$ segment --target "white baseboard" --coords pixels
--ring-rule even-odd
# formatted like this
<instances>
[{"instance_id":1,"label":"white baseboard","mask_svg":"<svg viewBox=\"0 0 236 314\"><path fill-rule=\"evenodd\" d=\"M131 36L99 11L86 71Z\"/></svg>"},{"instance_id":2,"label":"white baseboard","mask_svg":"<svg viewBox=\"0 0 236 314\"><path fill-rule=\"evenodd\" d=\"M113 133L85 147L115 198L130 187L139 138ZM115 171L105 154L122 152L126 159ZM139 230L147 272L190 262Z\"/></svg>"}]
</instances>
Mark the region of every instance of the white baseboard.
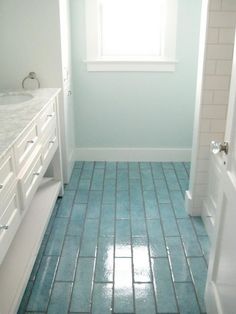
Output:
<instances>
[{"instance_id":1,"label":"white baseboard","mask_svg":"<svg viewBox=\"0 0 236 314\"><path fill-rule=\"evenodd\" d=\"M136 161L159 162L167 162L190 161L191 159L191 148L179 148L181 149L175 148L76 148L74 152L74 160L83 161Z\"/></svg>"}]
</instances>

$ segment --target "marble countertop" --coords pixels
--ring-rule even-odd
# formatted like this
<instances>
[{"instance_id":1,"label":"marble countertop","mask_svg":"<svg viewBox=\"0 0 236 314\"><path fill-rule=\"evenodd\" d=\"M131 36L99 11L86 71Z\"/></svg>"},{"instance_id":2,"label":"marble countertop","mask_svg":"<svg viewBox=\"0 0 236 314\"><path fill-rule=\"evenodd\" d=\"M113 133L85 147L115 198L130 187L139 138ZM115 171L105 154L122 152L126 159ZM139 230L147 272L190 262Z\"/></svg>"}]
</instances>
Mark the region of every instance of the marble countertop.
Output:
<instances>
[{"instance_id":1,"label":"marble countertop","mask_svg":"<svg viewBox=\"0 0 236 314\"><path fill-rule=\"evenodd\" d=\"M43 89L31 90L20 90L14 91L0 92L0 96L7 94L13 94L18 92L26 94L30 94L34 97L27 101L17 104L4 105L0 105L0 159L14 143L25 129L48 103L61 91L57 88L41 88Z\"/></svg>"}]
</instances>

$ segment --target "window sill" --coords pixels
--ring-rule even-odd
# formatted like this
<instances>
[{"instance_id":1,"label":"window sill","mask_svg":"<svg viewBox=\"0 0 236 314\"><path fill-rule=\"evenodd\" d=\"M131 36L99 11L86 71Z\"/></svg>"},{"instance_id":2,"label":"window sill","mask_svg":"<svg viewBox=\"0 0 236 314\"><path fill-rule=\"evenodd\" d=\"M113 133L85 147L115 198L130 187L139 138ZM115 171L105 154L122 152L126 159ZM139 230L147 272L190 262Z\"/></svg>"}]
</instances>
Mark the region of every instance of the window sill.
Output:
<instances>
[{"instance_id":1,"label":"window sill","mask_svg":"<svg viewBox=\"0 0 236 314\"><path fill-rule=\"evenodd\" d=\"M87 65L87 70L89 71L102 72L107 72L111 71L118 72L116 71L129 72L133 72L137 71L144 72L174 72L175 70L176 65L177 61L171 60L115 60L86 60L84 61Z\"/></svg>"}]
</instances>

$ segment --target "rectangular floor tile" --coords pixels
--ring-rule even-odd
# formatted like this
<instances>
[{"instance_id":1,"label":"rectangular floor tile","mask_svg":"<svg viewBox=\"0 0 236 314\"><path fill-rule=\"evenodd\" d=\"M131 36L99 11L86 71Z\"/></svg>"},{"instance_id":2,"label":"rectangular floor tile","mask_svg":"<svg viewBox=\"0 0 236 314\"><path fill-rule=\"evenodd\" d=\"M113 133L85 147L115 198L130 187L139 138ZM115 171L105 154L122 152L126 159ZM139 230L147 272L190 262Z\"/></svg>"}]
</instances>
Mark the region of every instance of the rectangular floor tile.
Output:
<instances>
[{"instance_id":1,"label":"rectangular floor tile","mask_svg":"<svg viewBox=\"0 0 236 314\"><path fill-rule=\"evenodd\" d=\"M176 221L173 210L171 204L167 203L169 204L160 204L159 208L160 208L161 219L165 236L179 236L179 233Z\"/></svg>"},{"instance_id":2,"label":"rectangular floor tile","mask_svg":"<svg viewBox=\"0 0 236 314\"><path fill-rule=\"evenodd\" d=\"M116 218L119 219L128 219L130 218L129 203L129 195L128 191L117 191L116 198Z\"/></svg>"},{"instance_id":3,"label":"rectangular floor tile","mask_svg":"<svg viewBox=\"0 0 236 314\"><path fill-rule=\"evenodd\" d=\"M114 236L115 228L114 221L115 223L115 205L109 204L104 204L103 206L102 204L102 209L101 218L99 235L100 237L105 236Z\"/></svg>"},{"instance_id":4,"label":"rectangular floor tile","mask_svg":"<svg viewBox=\"0 0 236 314\"><path fill-rule=\"evenodd\" d=\"M60 282L55 282L52 292L52 294L49 305L48 309L47 314L56 314L54 313L60 314L64 314L68 313L71 294L72 288L72 283Z\"/></svg>"},{"instance_id":5,"label":"rectangular floor tile","mask_svg":"<svg viewBox=\"0 0 236 314\"><path fill-rule=\"evenodd\" d=\"M180 314L200 314L200 312L199 308L192 283L186 283L175 283L175 287L177 298L178 303L180 312Z\"/></svg>"},{"instance_id":6,"label":"rectangular floor tile","mask_svg":"<svg viewBox=\"0 0 236 314\"><path fill-rule=\"evenodd\" d=\"M72 191L68 190L70 191L65 191L64 195L58 208L57 215L57 217L69 217L71 212L72 207L75 196L75 191Z\"/></svg>"},{"instance_id":7,"label":"rectangular floor tile","mask_svg":"<svg viewBox=\"0 0 236 314\"><path fill-rule=\"evenodd\" d=\"M81 248L80 252L80 256L87 257L94 257L96 256L97 244L98 229L99 225L99 221L96 219L86 219L85 221L83 237L82 238Z\"/></svg>"},{"instance_id":8,"label":"rectangular floor tile","mask_svg":"<svg viewBox=\"0 0 236 314\"><path fill-rule=\"evenodd\" d=\"M143 237L147 236L147 233L145 221L144 219L131 219L131 223L132 237Z\"/></svg>"},{"instance_id":9,"label":"rectangular floor tile","mask_svg":"<svg viewBox=\"0 0 236 314\"><path fill-rule=\"evenodd\" d=\"M95 281L98 282L113 282L113 268L114 260L113 262L114 250L114 238L111 238L105 237L103 238L99 238L98 245L98 249L96 262L95 275Z\"/></svg>"},{"instance_id":10,"label":"rectangular floor tile","mask_svg":"<svg viewBox=\"0 0 236 314\"><path fill-rule=\"evenodd\" d=\"M115 256L118 257L131 257L131 240L130 221L128 220L123 219L121 220L117 220L116 223L116 230L115 249Z\"/></svg>"},{"instance_id":11,"label":"rectangular floor tile","mask_svg":"<svg viewBox=\"0 0 236 314\"><path fill-rule=\"evenodd\" d=\"M81 168L75 168L72 173L69 184L68 183L65 187L66 192L68 190L76 190L78 186L79 179L81 171Z\"/></svg>"},{"instance_id":12,"label":"rectangular floor tile","mask_svg":"<svg viewBox=\"0 0 236 314\"><path fill-rule=\"evenodd\" d=\"M93 281L94 265L95 259L93 258L79 258L78 262L76 275L75 282L73 288L71 303L70 308L70 312L90 312L91 304L92 289Z\"/></svg>"},{"instance_id":13,"label":"rectangular floor tile","mask_svg":"<svg viewBox=\"0 0 236 314\"><path fill-rule=\"evenodd\" d=\"M74 204L72 208L72 211L70 219L68 225L67 231L67 235L76 236L82 236L83 229L84 225L86 210L86 205L84 204Z\"/></svg>"},{"instance_id":14,"label":"rectangular floor tile","mask_svg":"<svg viewBox=\"0 0 236 314\"><path fill-rule=\"evenodd\" d=\"M115 271L114 294L114 312L117 313L133 313L134 311L133 297L132 274L132 263L131 258L115 258Z\"/></svg>"},{"instance_id":15,"label":"rectangular floor tile","mask_svg":"<svg viewBox=\"0 0 236 314\"><path fill-rule=\"evenodd\" d=\"M60 255L61 253L62 248L66 231L68 220L67 218L55 218L51 233L49 237L45 251L44 255Z\"/></svg>"},{"instance_id":16,"label":"rectangular floor tile","mask_svg":"<svg viewBox=\"0 0 236 314\"><path fill-rule=\"evenodd\" d=\"M100 191L98 190L103 190L104 173L106 171L103 169L96 169L95 167L94 171L91 185L91 190Z\"/></svg>"},{"instance_id":17,"label":"rectangular floor tile","mask_svg":"<svg viewBox=\"0 0 236 314\"><path fill-rule=\"evenodd\" d=\"M144 168L146 169L141 169L142 186L143 190L143 191L154 190L154 185L153 178L152 174L151 169L148 169Z\"/></svg>"},{"instance_id":18,"label":"rectangular floor tile","mask_svg":"<svg viewBox=\"0 0 236 314\"><path fill-rule=\"evenodd\" d=\"M173 280L177 282L180 281L180 282L187 281L191 281L189 270L184 252L183 248L182 247L182 243L180 237L167 237L166 240L169 257Z\"/></svg>"},{"instance_id":19,"label":"rectangular floor tile","mask_svg":"<svg viewBox=\"0 0 236 314\"><path fill-rule=\"evenodd\" d=\"M49 301L50 296L53 283L53 280L57 269L58 261L58 257L56 256L44 256L43 258L37 275L35 281L29 300L27 308L27 311L37 311L46 312Z\"/></svg>"},{"instance_id":20,"label":"rectangular floor tile","mask_svg":"<svg viewBox=\"0 0 236 314\"><path fill-rule=\"evenodd\" d=\"M116 180L114 179L106 179L104 183L103 198L102 202L104 203L102 204L114 204L115 206L116 192Z\"/></svg>"},{"instance_id":21,"label":"rectangular floor tile","mask_svg":"<svg viewBox=\"0 0 236 314\"><path fill-rule=\"evenodd\" d=\"M111 314L112 300L112 290L113 284L96 283L95 282L93 292L92 309L92 313L95 314Z\"/></svg>"},{"instance_id":22,"label":"rectangular floor tile","mask_svg":"<svg viewBox=\"0 0 236 314\"><path fill-rule=\"evenodd\" d=\"M176 218L187 218L188 216L188 215L185 208L184 198L182 192L180 191L170 191L170 196L173 206L173 207L175 214Z\"/></svg>"},{"instance_id":23,"label":"rectangular floor tile","mask_svg":"<svg viewBox=\"0 0 236 314\"><path fill-rule=\"evenodd\" d=\"M209 260L210 246L210 242L208 236L198 236L198 237L202 251L205 258L208 263Z\"/></svg>"},{"instance_id":24,"label":"rectangular floor tile","mask_svg":"<svg viewBox=\"0 0 236 314\"><path fill-rule=\"evenodd\" d=\"M155 219L160 218L159 215L157 200L156 198L155 191L144 191L143 194L144 199L145 209L146 218L149 219Z\"/></svg>"},{"instance_id":25,"label":"rectangular floor tile","mask_svg":"<svg viewBox=\"0 0 236 314\"><path fill-rule=\"evenodd\" d=\"M156 259L152 259L152 265L154 281L156 299L158 311L160 313L177 313L178 311L176 301L173 284L168 260L167 258L158 258Z\"/></svg>"},{"instance_id":26,"label":"rectangular floor tile","mask_svg":"<svg viewBox=\"0 0 236 314\"><path fill-rule=\"evenodd\" d=\"M165 178L164 173L162 168L161 163L157 162L152 162L151 165L153 176L154 180L163 180L164 182Z\"/></svg>"},{"instance_id":27,"label":"rectangular floor tile","mask_svg":"<svg viewBox=\"0 0 236 314\"><path fill-rule=\"evenodd\" d=\"M89 193L89 197L87 211L87 218L96 219L98 219L100 216L101 209L102 197L102 191L90 191Z\"/></svg>"},{"instance_id":28,"label":"rectangular floor tile","mask_svg":"<svg viewBox=\"0 0 236 314\"><path fill-rule=\"evenodd\" d=\"M163 234L161 225L160 220L154 219L156 220L147 220L147 227L148 231L149 243L150 253L151 257L167 257L167 254L165 242Z\"/></svg>"},{"instance_id":29,"label":"rectangular floor tile","mask_svg":"<svg viewBox=\"0 0 236 314\"><path fill-rule=\"evenodd\" d=\"M154 180L156 191L158 202L159 204L164 203L170 203L169 193L166 185L165 180L161 179L156 179Z\"/></svg>"},{"instance_id":30,"label":"rectangular floor tile","mask_svg":"<svg viewBox=\"0 0 236 314\"><path fill-rule=\"evenodd\" d=\"M67 236L65 239L64 245L60 259L58 267L56 278L57 281L73 281L74 277L76 264L79 251L80 243L80 237L72 236Z\"/></svg>"},{"instance_id":31,"label":"rectangular floor tile","mask_svg":"<svg viewBox=\"0 0 236 314\"><path fill-rule=\"evenodd\" d=\"M190 270L197 295L201 310L201 311L205 313L206 311L204 299L204 295L206 283L207 273L207 268L205 260L201 257L197 258L188 258L188 262L190 266Z\"/></svg>"},{"instance_id":32,"label":"rectangular floor tile","mask_svg":"<svg viewBox=\"0 0 236 314\"><path fill-rule=\"evenodd\" d=\"M149 257L148 244L147 238L134 238L132 239L133 253L133 262L134 276L134 280L136 283L139 282L152 282L150 263Z\"/></svg>"},{"instance_id":33,"label":"rectangular floor tile","mask_svg":"<svg viewBox=\"0 0 236 314\"><path fill-rule=\"evenodd\" d=\"M136 284L134 285L135 289L135 304L136 314L156 314L155 303L153 290L153 286L152 284L144 283L142 284Z\"/></svg>"},{"instance_id":34,"label":"rectangular floor tile","mask_svg":"<svg viewBox=\"0 0 236 314\"><path fill-rule=\"evenodd\" d=\"M178 180L176 176L175 171L174 169L164 169L164 172L168 188L171 191L180 190L181 188L179 184Z\"/></svg>"},{"instance_id":35,"label":"rectangular floor tile","mask_svg":"<svg viewBox=\"0 0 236 314\"><path fill-rule=\"evenodd\" d=\"M191 219L180 219L178 220L177 220L182 239L185 251L187 256L189 257L193 256L194 257L198 256L202 256L202 252L200 246L198 242L197 237L193 228L191 221Z\"/></svg>"},{"instance_id":36,"label":"rectangular floor tile","mask_svg":"<svg viewBox=\"0 0 236 314\"><path fill-rule=\"evenodd\" d=\"M117 190L128 190L128 171L126 170L122 170L118 169L117 174Z\"/></svg>"},{"instance_id":37,"label":"rectangular floor tile","mask_svg":"<svg viewBox=\"0 0 236 314\"><path fill-rule=\"evenodd\" d=\"M205 229L204 224L201 217L191 217L191 219L193 223L195 229L198 236L207 236L206 230Z\"/></svg>"}]
</instances>

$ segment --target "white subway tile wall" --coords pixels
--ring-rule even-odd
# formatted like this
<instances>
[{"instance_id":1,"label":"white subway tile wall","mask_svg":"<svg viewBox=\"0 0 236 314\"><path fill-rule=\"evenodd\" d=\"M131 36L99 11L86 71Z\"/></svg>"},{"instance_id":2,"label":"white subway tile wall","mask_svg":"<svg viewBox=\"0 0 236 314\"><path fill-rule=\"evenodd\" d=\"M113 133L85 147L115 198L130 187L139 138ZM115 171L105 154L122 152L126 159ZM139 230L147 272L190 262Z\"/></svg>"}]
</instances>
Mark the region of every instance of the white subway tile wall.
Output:
<instances>
[{"instance_id":1,"label":"white subway tile wall","mask_svg":"<svg viewBox=\"0 0 236 314\"><path fill-rule=\"evenodd\" d=\"M232 0L210 0L209 7L209 18L207 34L206 50L204 76L203 90L200 119L199 140L197 163L197 173L193 185L192 196L193 200L192 205L192 212L200 214L202 210L202 201L206 196L208 176L209 156L209 145L212 140L223 141L225 129L230 82L235 31L236 21L236 1Z\"/></svg>"}]
</instances>

